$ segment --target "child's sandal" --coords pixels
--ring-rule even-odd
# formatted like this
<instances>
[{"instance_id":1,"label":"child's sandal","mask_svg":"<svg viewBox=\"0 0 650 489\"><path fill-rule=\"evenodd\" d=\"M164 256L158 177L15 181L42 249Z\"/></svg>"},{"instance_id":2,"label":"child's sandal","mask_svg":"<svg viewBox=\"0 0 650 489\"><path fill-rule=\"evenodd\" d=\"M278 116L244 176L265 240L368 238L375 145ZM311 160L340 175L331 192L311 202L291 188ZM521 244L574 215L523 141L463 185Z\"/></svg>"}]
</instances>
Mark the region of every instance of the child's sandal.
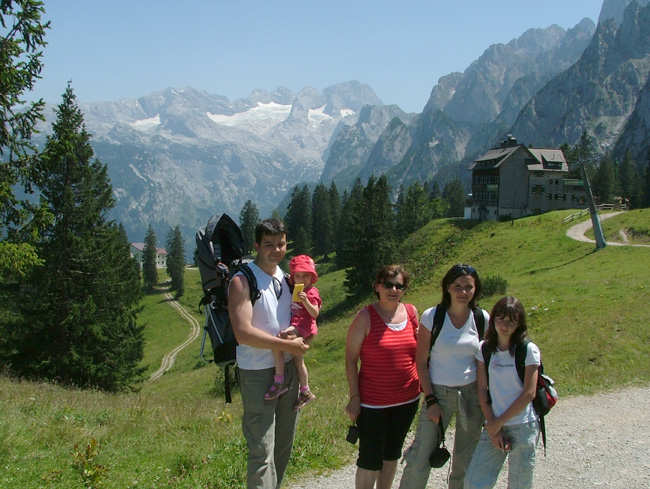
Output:
<instances>
[{"instance_id":1,"label":"child's sandal","mask_svg":"<svg viewBox=\"0 0 650 489\"><path fill-rule=\"evenodd\" d=\"M307 404L316 399L316 396L309 390L301 391L295 404L294 407L295 411L299 410Z\"/></svg>"},{"instance_id":2,"label":"child's sandal","mask_svg":"<svg viewBox=\"0 0 650 489\"><path fill-rule=\"evenodd\" d=\"M288 392L288 388L285 383L280 383L274 382L267 391L264 395L264 400L274 400L281 396L287 392Z\"/></svg>"}]
</instances>

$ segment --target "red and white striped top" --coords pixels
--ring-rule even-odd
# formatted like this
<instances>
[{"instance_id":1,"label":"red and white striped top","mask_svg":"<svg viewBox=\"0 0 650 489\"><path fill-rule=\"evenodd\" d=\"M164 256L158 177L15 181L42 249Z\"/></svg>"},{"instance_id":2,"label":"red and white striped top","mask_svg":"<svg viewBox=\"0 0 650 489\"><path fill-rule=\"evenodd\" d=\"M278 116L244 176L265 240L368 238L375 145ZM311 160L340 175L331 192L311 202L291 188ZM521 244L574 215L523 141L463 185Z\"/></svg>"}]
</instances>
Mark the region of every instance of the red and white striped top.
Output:
<instances>
[{"instance_id":1,"label":"red and white striped top","mask_svg":"<svg viewBox=\"0 0 650 489\"><path fill-rule=\"evenodd\" d=\"M407 324L403 329L396 331L388 327L384 321L371 305L366 308L370 316L370 330L361 347L360 354L361 365L359 373L359 386L362 405L373 407L385 407L407 403L414 400L418 397L420 389L415 360L418 320L414 307L410 304L405 304L407 315Z\"/></svg>"}]
</instances>

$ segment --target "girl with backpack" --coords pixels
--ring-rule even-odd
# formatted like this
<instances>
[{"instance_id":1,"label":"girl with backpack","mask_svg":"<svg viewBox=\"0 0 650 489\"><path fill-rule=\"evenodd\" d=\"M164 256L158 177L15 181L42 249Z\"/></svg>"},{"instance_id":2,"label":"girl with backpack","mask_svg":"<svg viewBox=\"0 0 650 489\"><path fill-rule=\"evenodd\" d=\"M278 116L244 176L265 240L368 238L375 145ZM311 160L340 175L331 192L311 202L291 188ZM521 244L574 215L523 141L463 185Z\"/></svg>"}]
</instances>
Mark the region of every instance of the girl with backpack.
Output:
<instances>
[{"instance_id":1,"label":"girl with backpack","mask_svg":"<svg viewBox=\"0 0 650 489\"><path fill-rule=\"evenodd\" d=\"M528 340L525 308L517 298L509 296L501 299L495 304L491 312L486 338L476 356L478 367L478 384L480 405L486 420L484 428L465 477L464 489L486 489L494 486L505 459L509 458L508 486L512 489L531 489L535 452L539 431L538 419L532 404L536 390L538 371L541 360L539 348ZM524 382L520 378L515 360L517 349L526 348L525 359Z\"/></svg>"}]
</instances>

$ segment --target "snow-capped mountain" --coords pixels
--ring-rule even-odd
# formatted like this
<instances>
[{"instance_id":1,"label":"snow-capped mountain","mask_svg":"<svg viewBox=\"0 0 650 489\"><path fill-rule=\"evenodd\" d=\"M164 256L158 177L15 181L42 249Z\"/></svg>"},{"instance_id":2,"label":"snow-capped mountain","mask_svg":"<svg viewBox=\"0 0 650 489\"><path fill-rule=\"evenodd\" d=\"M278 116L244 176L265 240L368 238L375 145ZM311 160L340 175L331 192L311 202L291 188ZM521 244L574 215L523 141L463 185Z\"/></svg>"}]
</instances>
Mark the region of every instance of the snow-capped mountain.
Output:
<instances>
[{"instance_id":1,"label":"snow-capped mountain","mask_svg":"<svg viewBox=\"0 0 650 489\"><path fill-rule=\"evenodd\" d=\"M191 238L198 227L204 225L212 214L226 212L237 219L244 203L250 198L258 207L261 216L267 216L294 184L318 179L324 166L323 154L337 125L343 121L354 125L363 106L383 104L371 88L355 81L330 86L321 91L308 87L295 94L284 87L273 91L255 90L247 98L231 101L226 97L188 88L181 89L171 88L139 98L99 103L80 103L87 129L93 136L91 141L97 158L107 164L116 199L113 217L124 224L130 239L141 241L148 225L152 224L160 240L164 240L170 227L180 225L185 236ZM48 120L41 130L46 135L49 131L55 112L47 110Z\"/></svg>"}]
</instances>

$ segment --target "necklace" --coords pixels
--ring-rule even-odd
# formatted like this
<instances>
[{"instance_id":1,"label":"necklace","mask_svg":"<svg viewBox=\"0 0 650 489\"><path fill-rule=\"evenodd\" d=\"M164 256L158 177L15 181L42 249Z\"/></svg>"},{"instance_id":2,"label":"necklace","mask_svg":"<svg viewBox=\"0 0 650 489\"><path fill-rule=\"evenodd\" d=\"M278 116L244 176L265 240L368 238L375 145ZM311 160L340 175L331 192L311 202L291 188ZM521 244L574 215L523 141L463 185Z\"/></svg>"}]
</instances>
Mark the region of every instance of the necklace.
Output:
<instances>
[{"instance_id":1,"label":"necklace","mask_svg":"<svg viewBox=\"0 0 650 489\"><path fill-rule=\"evenodd\" d=\"M400 304L398 304L396 308L387 312L383 309L379 303L375 304L375 310L385 323L390 323L394 322L394 318L398 315L398 311L400 311Z\"/></svg>"}]
</instances>

